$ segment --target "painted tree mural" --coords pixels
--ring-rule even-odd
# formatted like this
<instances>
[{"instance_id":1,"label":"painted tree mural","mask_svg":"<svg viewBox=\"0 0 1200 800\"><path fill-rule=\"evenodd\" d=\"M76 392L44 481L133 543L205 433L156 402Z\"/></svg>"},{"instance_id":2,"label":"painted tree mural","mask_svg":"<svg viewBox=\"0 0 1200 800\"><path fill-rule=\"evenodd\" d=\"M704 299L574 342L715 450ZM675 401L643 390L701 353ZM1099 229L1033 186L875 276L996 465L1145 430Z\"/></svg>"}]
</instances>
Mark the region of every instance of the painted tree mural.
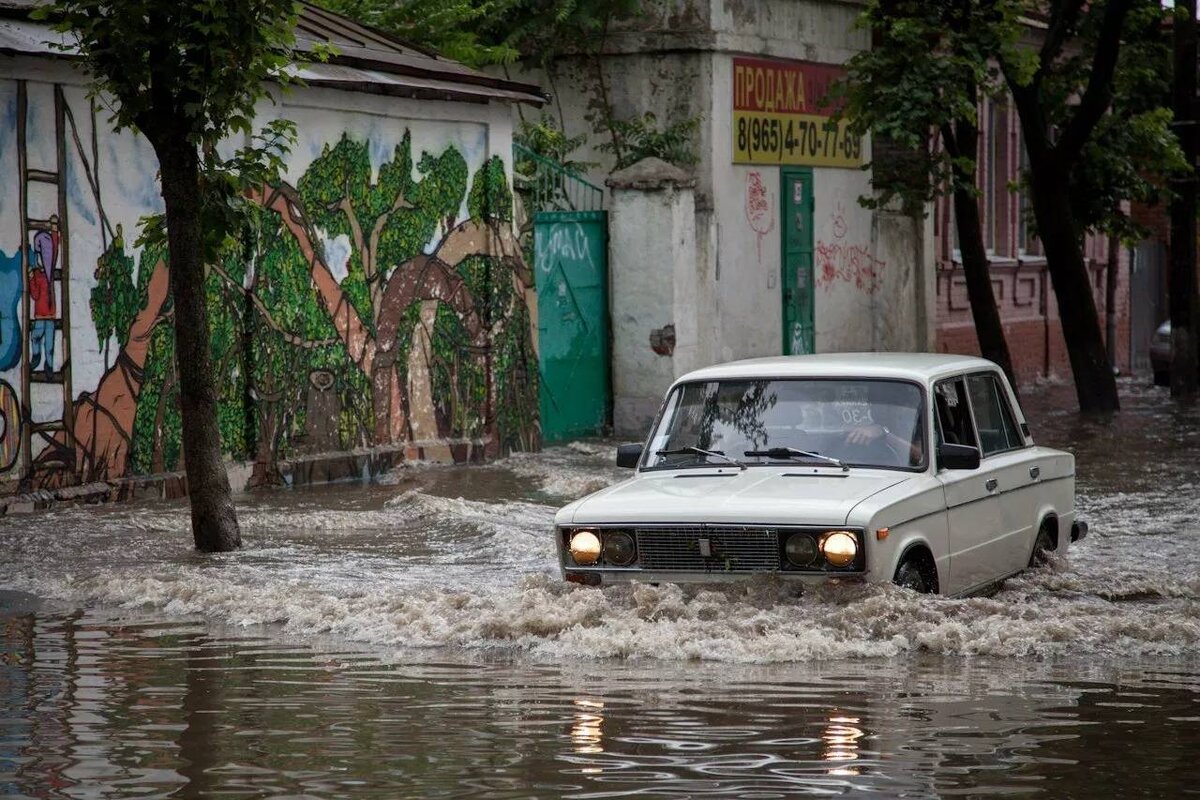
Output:
<instances>
[{"instance_id":1,"label":"painted tree mural","mask_svg":"<svg viewBox=\"0 0 1200 800\"><path fill-rule=\"evenodd\" d=\"M532 282L511 229L512 202L503 163L494 157L471 174L463 155L453 147L414 160L407 133L386 162L373 167L368 144L346 136L325 147L294 185L262 186L250 194L262 210L243 238L245 252L210 266L207 279L213 354L221 390L219 418L223 443L230 457L254 459L258 482L274 480L276 462L293 455L386 445L401 445L408 456L470 460L537 445L537 367L531 337ZM81 394L72 428L77 481L168 472L181 467L178 384L172 353L173 337L167 293L168 263L165 253L144 250L135 259L119 230L97 264L90 306L107 368L95 392ZM62 485L69 476L48 466L70 459L68 437L60 436L39 458L36 485Z\"/></svg>"}]
</instances>

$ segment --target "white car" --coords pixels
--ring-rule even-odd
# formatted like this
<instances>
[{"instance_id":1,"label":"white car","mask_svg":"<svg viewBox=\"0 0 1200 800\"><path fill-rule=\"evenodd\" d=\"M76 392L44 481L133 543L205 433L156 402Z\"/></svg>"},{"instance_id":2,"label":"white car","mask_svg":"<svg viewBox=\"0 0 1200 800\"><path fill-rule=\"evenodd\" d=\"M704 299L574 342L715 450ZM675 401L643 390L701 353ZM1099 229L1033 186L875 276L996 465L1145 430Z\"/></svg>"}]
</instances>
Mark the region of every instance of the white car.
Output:
<instances>
[{"instance_id":1,"label":"white car","mask_svg":"<svg viewBox=\"0 0 1200 800\"><path fill-rule=\"evenodd\" d=\"M1087 525L1075 519L1073 455L1036 445L1003 372L990 360L956 355L862 353L750 359L701 369L679 379L669 390L647 443L619 447L617 464L637 469L633 477L567 505L556 514L556 540L564 579L592 586L628 581L681 582L742 580L763 575L804 582L846 579L896 583L920 592L962 595L983 591L1086 535Z\"/></svg>"}]
</instances>

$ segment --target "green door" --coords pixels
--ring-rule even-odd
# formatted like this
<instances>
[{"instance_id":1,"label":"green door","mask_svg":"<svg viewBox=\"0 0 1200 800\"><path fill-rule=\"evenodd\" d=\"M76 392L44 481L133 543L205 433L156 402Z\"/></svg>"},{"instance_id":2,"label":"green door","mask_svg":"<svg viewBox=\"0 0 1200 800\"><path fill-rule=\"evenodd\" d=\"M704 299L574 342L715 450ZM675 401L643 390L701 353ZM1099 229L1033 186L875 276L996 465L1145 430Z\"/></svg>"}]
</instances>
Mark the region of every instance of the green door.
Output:
<instances>
[{"instance_id":1,"label":"green door","mask_svg":"<svg viewBox=\"0 0 1200 800\"><path fill-rule=\"evenodd\" d=\"M609 422L609 377L607 285L607 221L605 211L546 211L534 215L534 261L538 314L540 382L540 415L543 440L549 442L601 434Z\"/></svg>"},{"instance_id":2,"label":"green door","mask_svg":"<svg viewBox=\"0 0 1200 800\"><path fill-rule=\"evenodd\" d=\"M781 190L782 236L781 251L783 322L783 353L789 355L814 353L814 300L813 177L811 168L782 168L781 173Z\"/></svg>"}]
</instances>

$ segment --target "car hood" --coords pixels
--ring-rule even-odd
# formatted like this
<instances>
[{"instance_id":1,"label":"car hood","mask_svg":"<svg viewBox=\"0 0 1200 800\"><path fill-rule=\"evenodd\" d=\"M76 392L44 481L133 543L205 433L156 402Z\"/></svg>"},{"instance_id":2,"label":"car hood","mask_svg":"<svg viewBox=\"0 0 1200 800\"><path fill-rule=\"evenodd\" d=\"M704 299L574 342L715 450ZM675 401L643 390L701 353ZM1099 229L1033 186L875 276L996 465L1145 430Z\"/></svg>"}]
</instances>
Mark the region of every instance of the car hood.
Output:
<instances>
[{"instance_id":1,"label":"car hood","mask_svg":"<svg viewBox=\"0 0 1200 800\"><path fill-rule=\"evenodd\" d=\"M848 473L833 469L755 467L740 471L730 468L678 470L646 473L577 501L559 514L558 524L570 524L710 522L715 523L845 525L853 507L873 495L911 478L909 474L883 470L855 470Z\"/></svg>"}]
</instances>

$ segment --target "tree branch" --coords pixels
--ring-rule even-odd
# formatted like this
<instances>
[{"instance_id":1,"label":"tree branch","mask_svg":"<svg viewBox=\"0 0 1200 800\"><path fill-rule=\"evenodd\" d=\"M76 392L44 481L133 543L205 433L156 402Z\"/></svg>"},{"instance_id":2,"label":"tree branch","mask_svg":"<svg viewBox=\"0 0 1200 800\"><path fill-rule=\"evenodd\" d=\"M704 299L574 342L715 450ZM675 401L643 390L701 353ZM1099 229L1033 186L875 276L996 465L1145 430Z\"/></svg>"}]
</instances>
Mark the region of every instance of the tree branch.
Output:
<instances>
[{"instance_id":1,"label":"tree branch","mask_svg":"<svg viewBox=\"0 0 1200 800\"><path fill-rule=\"evenodd\" d=\"M376 342L354 307L333 276L325 260L317 239L303 210L303 203L296 190L285 183L275 187L264 185L248 190L246 195L251 201L275 212L295 238L305 258L309 263L313 282L351 358L365 375L371 375L377 350Z\"/></svg>"},{"instance_id":2,"label":"tree branch","mask_svg":"<svg viewBox=\"0 0 1200 800\"><path fill-rule=\"evenodd\" d=\"M1044 109L1039 99L1040 87L1036 85L1022 85L1015 80L1015 71L1002 61L1002 66L1012 99L1018 111L1018 118L1031 168L1036 169L1045 164L1050 156L1049 134Z\"/></svg>"},{"instance_id":3,"label":"tree branch","mask_svg":"<svg viewBox=\"0 0 1200 800\"><path fill-rule=\"evenodd\" d=\"M1051 3L1050 14L1050 23L1039 54L1039 65L1033 80L1034 85L1039 84L1046 71L1060 53L1070 32L1077 22L1084 4L1083 0L1057 0Z\"/></svg>"},{"instance_id":4,"label":"tree branch","mask_svg":"<svg viewBox=\"0 0 1200 800\"><path fill-rule=\"evenodd\" d=\"M369 283L374 272L374 267L372 255L373 251L368 251L365 245L363 230L351 202L347 191L337 203L333 205L334 209L342 211L345 215L350 225L354 246L360 256L366 278Z\"/></svg>"},{"instance_id":5,"label":"tree branch","mask_svg":"<svg viewBox=\"0 0 1200 800\"><path fill-rule=\"evenodd\" d=\"M1079 154L1084 144L1111 103L1113 78L1117 63L1124 23L1131 6L1131 0L1109 0L1105 10L1098 40L1096 44L1088 84L1074 114L1055 147L1055 153L1065 163L1072 162Z\"/></svg>"},{"instance_id":6,"label":"tree branch","mask_svg":"<svg viewBox=\"0 0 1200 800\"><path fill-rule=\"evenodd\" d=\"M380 237L384 227L391 217L398 210L403 209L408 210L416 207L405 199L404 192L398 191L391 207L379 216L374 225L369 238L368 244L371 254L376 253Z\"/></svg>"},{"instance_id":7,"label":"tree branch","mask_svg":"<svg viewBox=\"0 0 1200 800\"><path fill-rule=\"evenodd\" d=\"M319 340L310 340L289 332L276 320L259 297L252 291L246 288L236 281L220 266L212 263L211 269L226 282L230 288L248 297L256 309L270 328L275 331L289 344L304 349L315 349L335 344L341 340L337 337Z\"/></svg>"},{"instance_id":8,"label":"tree branch","mask_svg":"<svg viewBox=\"0 0 1200 800\"><path fill-rule=\"evenodd\" d=\"M958 158L960 154L957 140L950 122L946 122L941 125L940 130L943 146L946 152L952 160Z\"/></svg>"}]
</instances>

